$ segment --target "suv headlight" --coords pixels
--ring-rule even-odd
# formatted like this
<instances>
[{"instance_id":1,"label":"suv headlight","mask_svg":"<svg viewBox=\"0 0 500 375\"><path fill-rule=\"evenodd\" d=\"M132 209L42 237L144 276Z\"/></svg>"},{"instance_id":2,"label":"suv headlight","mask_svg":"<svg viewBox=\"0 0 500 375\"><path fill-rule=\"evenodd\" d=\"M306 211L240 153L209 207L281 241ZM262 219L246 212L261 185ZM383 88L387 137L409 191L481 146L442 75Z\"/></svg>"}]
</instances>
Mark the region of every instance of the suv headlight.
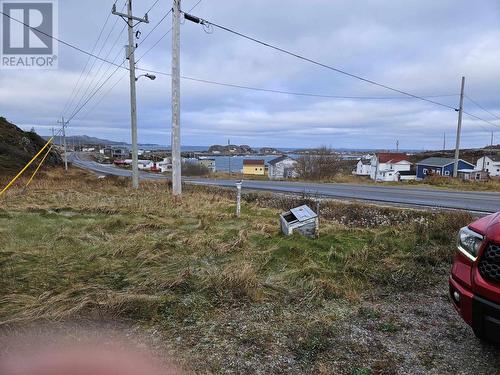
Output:
<instances>
[{"instance_id":1,"label":"suv headlight","mask_svg":"<svg viewBox=\"0 0 500 375\"><path fill-rule=\"evenodd\" d=\"M467 227L465 227L460 229L458 236L458 243L457 245L459 250L470 259L474 262L476 260L478 253L483 241L483 236L478 233L473 231Z\"/></svg>"}]
</instances>

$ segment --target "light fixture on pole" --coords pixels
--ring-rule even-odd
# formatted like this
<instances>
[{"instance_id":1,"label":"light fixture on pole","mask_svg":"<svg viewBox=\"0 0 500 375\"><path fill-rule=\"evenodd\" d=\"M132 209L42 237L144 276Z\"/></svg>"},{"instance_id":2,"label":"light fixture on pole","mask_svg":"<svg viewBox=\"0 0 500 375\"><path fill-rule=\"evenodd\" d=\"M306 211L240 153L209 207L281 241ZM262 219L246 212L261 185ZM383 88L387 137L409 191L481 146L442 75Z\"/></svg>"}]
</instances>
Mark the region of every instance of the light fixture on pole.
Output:
<instances>
[{"instance_id":1,"label":"light fixture on pole","mask_svg":"<svg viewBox=\"0 0 500 375\"><path fill-rule=\"evenodd\" d=\"M156 76L148 73L140 75L134 79L137 81L142 77L145 77L153 81L154 80L156 79Z\"/></svg>"}]
</instances>

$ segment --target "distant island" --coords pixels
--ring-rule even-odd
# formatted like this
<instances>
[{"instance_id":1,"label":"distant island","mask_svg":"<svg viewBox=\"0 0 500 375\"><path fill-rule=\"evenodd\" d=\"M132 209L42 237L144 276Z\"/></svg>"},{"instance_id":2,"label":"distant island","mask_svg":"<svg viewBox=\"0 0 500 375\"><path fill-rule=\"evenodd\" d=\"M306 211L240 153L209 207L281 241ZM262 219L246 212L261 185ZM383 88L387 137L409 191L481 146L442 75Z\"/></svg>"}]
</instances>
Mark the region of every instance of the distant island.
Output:
<instances>
[{"instance_id":1,"label":"distant island","mask_svg":"<svg viewBox=\"0 0 500 375\"><path fill-rule=\"evenodd\" d=\"M215 155L259 155L279 155L284 153L276 148L265 147L258 149L254 149L247 145L213 145L208 148L207 154Z\"/></svg>"}]
</instances>

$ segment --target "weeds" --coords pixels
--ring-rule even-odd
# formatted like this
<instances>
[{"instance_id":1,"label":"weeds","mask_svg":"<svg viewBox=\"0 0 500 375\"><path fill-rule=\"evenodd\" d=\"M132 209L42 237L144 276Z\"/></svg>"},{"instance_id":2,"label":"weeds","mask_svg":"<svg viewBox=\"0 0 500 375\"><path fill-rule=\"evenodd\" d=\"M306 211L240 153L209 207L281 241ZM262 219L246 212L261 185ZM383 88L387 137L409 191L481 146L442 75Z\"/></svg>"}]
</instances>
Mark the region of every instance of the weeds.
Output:
<instances>
[{"instance_id":1,"label":"weeds","mask_svg":"<svg viewBox=\"0 0 500 375\"><path fill-rule=\"evenodd\" d=\"M111 317L117 319L128 319L186 339L185 347L202 348L201 353L190 353L193 357L210 354L212 370L225 363L226 351L243 344L247 358L255 360L260 353L289 353L308 372L319 369L338 348L340 334L335 320L351 315L375 321L376 330L395 335L406 327L391 321L379 322L380 312L361 303L365 294L400 292L433 287L447 275L456 231L472 219L468 214L435 212L430 213L322 201L321 235L317 240L298 236L284 237L279 233L278 214L300 203L315 204L307 197L282 197L277 199L265 194L247 195L243 205L241 218L234 218L234 192L188 186L180 203L172 201L165 185L153 182L142 184L140 193L127 187L129 183L120 178L100 179L73 171L64 177L50 170L27 191L15 188L3 198L0 213L0 291L0 327L43 320L58 321L79 318ZM367 358L369 349L359 350L359 343L347 341L348 353ZM364 361L353 373L369 373ZM284 362L276 365L285 371L288 365ZM224 353L224 358L215 358L213 353ZM206 348L199 338L207 339Z\"/></svg>"}]
</instances>

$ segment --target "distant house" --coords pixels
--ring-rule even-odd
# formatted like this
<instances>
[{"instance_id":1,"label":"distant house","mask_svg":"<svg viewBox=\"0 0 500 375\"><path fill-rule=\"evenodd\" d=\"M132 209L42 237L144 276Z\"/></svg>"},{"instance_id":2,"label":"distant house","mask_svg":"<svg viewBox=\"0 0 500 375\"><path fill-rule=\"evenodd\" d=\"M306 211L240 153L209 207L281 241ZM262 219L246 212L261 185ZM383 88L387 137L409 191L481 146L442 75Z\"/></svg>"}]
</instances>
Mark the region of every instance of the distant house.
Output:
<instances>
[{"instance_id":1,"label":"distant house","mask_svg":"<svg viewBox=\"0 0 500 375\"><path fill-rule=\"evenodd\" d=\"M112 158L123 158L128 156L130 151L126 148L122 147L106 147L102 149L101 148L100 153Z\"/></svg>"},{"instance_id":2,"label":"distant house","mask_svg":"<svg viewBox=\"0 0 500 375\"><path fill-rule=\"evenodd\" d=\"M372 160L363 158L358 161L355 172L354 173L359 176L368 176L370 175L371 167L371 161Z\"/></svg>"},{"instance_id":3,"label":"distant house","mask_svg":"<svg viewBox=\"0 0 500 375\"><path fill-rule=\"evenodd\" d=\"M265 160L263 160L244 159L246 160L243 160L243 168L242 173L246 175L260 175L265 176L266 172Z\"/></svg>"},{"instance_id":4,"label":"distant house","mask_svg":"<svg viewBox=\"0 0 500 375\"><path fill-rule=\"evenodd\" d=\"M377 181L399 181L399 171L410 171L412 165L405 153L393 153L387 152L385 153L377 153L371 158L370 169L370 178Z\"/></svg>"},{"instance_id":5,"label":"distant house","mask_svg":"<svg viewBox=\"0 0 500 375\"><path fill-rule=\"evenodd\" d=\"M170 157L166 157L168 158L164 158L162 162L157 163L157 166L160 170L163 173L172 171L172 162Z\"/></svg>"},{"instance_id":6,"label":"distant house","mask_svg":"<svg viewBox=\"0 0 500 375\"><path fill-rule=\"evenodd\" d=\"M421 161L417 163L417 179L423 179L429 176L434 175L442 176L447 177L453 176L454 162L454 158L435 157L431 157ZM459 159L458 170L474 170L475 166L472 164L461 159Z\"/></svg>"},{"instance_id":7,"label":"distant house","mask_svg":"<svg viewBox=\"0 0 500 375\"><path fill-rule=\"evenodd\" d=\"M500 176L500 155L496 155L492 156L486 156L482 157L477 161L476 166L476 170L484 170L488 172L490 177L496 177Z\"/></svg>"},{"instance_id":8,"label":"distant house","mask_svg":"<svg viewBox=\"0 0 500 375\"><path fill-rule=\"evenodd\" d=\"M295 170L296 164L297 166L297 161L285 155L274 159L268 162L268 175L270 179L296 178L298 175Z\"/></svg>"}]
</instances>

